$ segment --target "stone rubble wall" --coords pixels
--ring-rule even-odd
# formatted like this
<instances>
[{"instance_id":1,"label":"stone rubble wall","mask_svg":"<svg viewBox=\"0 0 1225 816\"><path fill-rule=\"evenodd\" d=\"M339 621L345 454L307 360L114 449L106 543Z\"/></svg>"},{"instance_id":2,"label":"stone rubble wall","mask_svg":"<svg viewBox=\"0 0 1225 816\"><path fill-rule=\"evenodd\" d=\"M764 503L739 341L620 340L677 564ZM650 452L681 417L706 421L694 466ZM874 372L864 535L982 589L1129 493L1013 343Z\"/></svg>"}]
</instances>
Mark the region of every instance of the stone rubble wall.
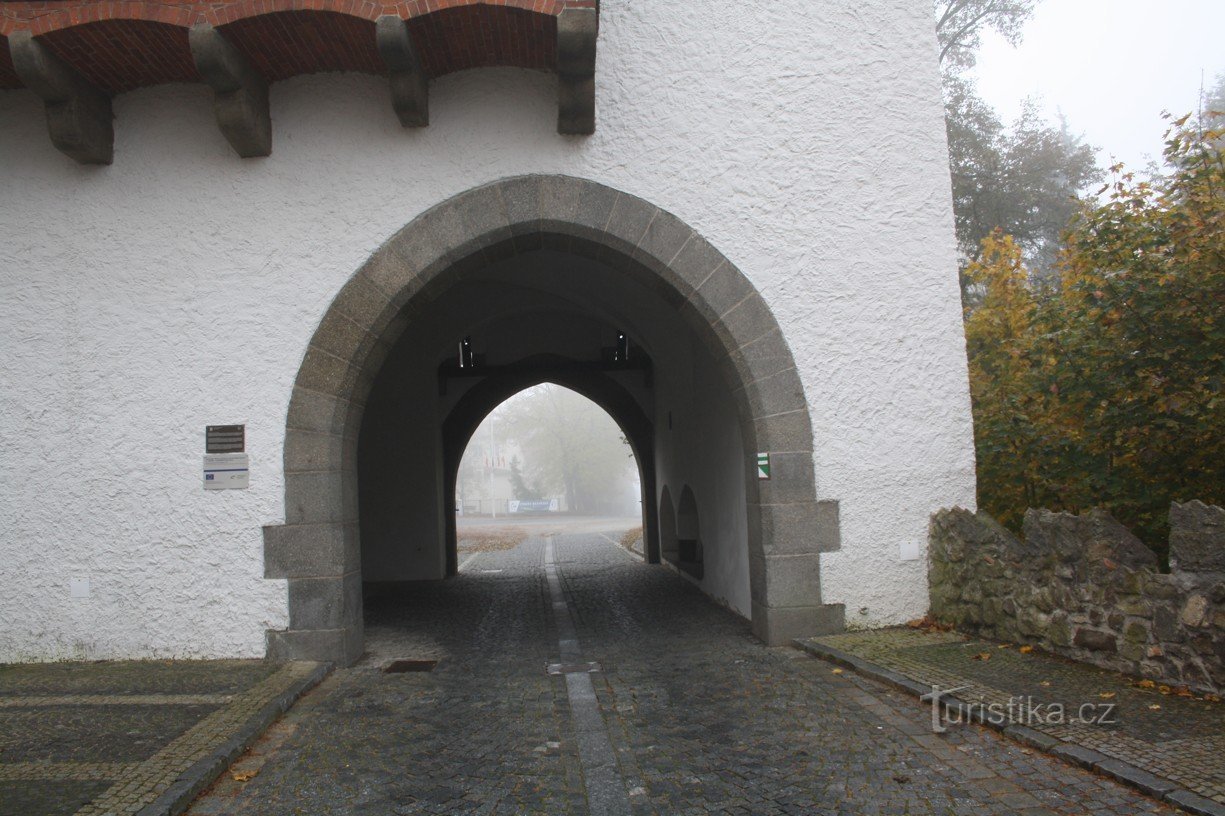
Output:
<instances>
[{"instance_id":1,"label":"stone rubble wall","mask_svg":"<svg viewBox=\"0 0 1225 816\"><path fill-rule=\"evenodd\" d=\"M1155 554L1103 509L1077 515L1030 509L1025 516L1020 540L987 515L956 508L933 514L929 528L930 615L936 620L977 635L1036 646L1059 655L1160 682L1220 693L1225 687L1225 509L1195 501L1170 507L1170 574L1161 574Z\"/></svg>"}]
</instances>

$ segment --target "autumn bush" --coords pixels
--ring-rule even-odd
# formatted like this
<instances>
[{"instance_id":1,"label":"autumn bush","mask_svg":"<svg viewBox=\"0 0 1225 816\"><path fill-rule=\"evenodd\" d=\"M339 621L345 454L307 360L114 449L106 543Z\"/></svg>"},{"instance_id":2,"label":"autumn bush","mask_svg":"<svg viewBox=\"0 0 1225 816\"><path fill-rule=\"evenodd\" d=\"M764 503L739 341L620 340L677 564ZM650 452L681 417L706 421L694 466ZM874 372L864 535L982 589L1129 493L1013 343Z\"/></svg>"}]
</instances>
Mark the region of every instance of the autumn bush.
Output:
<instances>
[{"instance_id":1,"label":"autumn bush","mask_svg":"<svg viewBox=\"0 0 1225 816\"><path fill-rule=\"evenodd\" d=\"M1225 223L1225 160L1222 155L1222 131L1204 128L1184 118L1171 124L1165 147L1166 175L1144 181L1116 166L1100 200L1075 216L1066 234L1056 283L1038 287L1023 264L1021 251L1011 238L997 231L983 240L980 256L966 271L982 297L967 314L966 329L975 422L980 506L1014 529L1029 506L1079 512L1095 505L1107 508L1164 557L1170 500L1225 501Z\"/></svg>"}]
</instances>

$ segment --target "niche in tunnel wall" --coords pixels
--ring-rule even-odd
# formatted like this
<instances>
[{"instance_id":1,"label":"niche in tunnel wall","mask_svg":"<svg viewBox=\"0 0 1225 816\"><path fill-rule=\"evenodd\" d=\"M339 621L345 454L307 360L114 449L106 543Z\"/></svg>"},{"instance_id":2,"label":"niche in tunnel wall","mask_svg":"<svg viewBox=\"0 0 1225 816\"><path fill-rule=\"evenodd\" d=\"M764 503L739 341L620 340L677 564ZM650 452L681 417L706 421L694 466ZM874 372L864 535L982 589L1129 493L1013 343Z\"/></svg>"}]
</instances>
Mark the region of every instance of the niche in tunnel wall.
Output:
<instances>
[{"instance_id":1,"label":"niche in tunnel wall","mask_svg":"<svg viewBox=\"0 0 1225 816\"><path fill-rule=\"evenodd\" d=\"M692 490L687 484L682 491L676 514L676 534L677 550L675 564L683 571L699 579L703 577L703 546L700 533L697 502Z\"/></svg>"}]
</instances>

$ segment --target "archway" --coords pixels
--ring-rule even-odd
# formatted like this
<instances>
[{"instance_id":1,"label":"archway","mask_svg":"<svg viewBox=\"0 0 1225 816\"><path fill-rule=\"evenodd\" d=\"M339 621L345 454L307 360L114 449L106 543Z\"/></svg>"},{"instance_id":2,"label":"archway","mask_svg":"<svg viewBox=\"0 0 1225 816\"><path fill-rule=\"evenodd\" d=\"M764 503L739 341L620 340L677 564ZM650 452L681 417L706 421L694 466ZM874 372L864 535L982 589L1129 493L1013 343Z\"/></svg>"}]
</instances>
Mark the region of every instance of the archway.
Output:
<instances>
[{"instance_id":1,"label":"archway","mask_svg":"<svg viewBox=\"0 0 1225 816\"><path fill-rule=\"evenodd\" d=\"M446 538L448 577L474 556L455 549L465 536L496 540L499 547L527 537L532 530L585 533L593 530L607 542L634 529L642 530L644 540L654 540L654 513L647 514L646 502L654 502L653 488L645 483L641 455L651 456L650 424L635 405L614 409L623 417L620 421L591 396L547 380L527 386L496 404L460 442L462 450L458 463L447 462L444 485L448 497L454 496L455 535ZM649 562L655 548L647 543L642 556ZM625 423L626 414L642 420L636 427Z\"/></svg>"},{"instance_id":2,"label":"archway","mask_svg":"<svg viewBox=\"0 0 1225 816\"><path fill-rule=\"evenodd\" d=\"M444 507L454 507L456 478L465 448L479 425L492 410L517 393L547 381L579 393L604 410L621 429L632 450L637 467L643 500L644 550L648 563L659 563L659 531L654 509L655 471L646 464L654 461L653 425L629 392L612 378L566 365L567 360L551 355L543 355L526 360L521 369L488 377L466 394L443 422ZM455 516L447 513L445 531L446 575L454 575L457 569Z\"/></svg>"},{"instance_id":3,"label":"archway","mask_svg":"<svg viewBox=\"0 0 1225 816\"><path fill-rule=\"evenodd\" d=\"M559 176L529 176L504 180L461 194L418 217L376 252L342 289L317 328L298 373L288 411L285 451L285 524L266 527L266 577L289 579L289 630L268 633L271 657L354 661L362 650L358 453L362 424L373 420L367 405L380 399L375 383L393 381L389 370L423 336L412 333L438 319L448 298L465 285L470 293L485 291L489 279L507 287L535 268L549 286L580 275L588 308L630 323L639 313L653 316L637 328L640 335L664 326L683 333L653 346L654 355L671 354L673 339L720 380L716 390L706 381L704 394L726 397L730 424L714 436L677 427L690 440L664 458L658 442L674 430L671 407L654 400L654 477L696 468L684 458L700 458L702 441L738 444L734 462L724 457L714 478L734 501L705 503L729 510L742 529L727 534L741 535L754 633L774 644L842 626L842 607L820 603L819 551L837 548L836 516L816 499L809 411L792 355L767 305L748 280L707 241L673 215L635 197L589 181ZM477 387L492 393L512 387L492 383L526 372L521 360L486 375ZM549 380L560 370L592 372L580 359L530 374ZM442 477L446 431L439 430L437 450L425 457ZM460 405L437 406L432 421L441 430ZM600 287L617 294L619 312L601 307ZM757 456L770 455L770 480L758 480ZM543 288L522 292L524 298L547 302ZM717 534L724 525L703 523L703 535ZM665 380L649 367L632 375ZM473 416L489 400L472 396ZM491 304L489 322L507 317L495 313L501 302ZM435 500L441 517L445 501L441 491ZM596 365L603 377L623 376ZM668 376L685 373L673 365Z\"/></svg>"}]
</instances>

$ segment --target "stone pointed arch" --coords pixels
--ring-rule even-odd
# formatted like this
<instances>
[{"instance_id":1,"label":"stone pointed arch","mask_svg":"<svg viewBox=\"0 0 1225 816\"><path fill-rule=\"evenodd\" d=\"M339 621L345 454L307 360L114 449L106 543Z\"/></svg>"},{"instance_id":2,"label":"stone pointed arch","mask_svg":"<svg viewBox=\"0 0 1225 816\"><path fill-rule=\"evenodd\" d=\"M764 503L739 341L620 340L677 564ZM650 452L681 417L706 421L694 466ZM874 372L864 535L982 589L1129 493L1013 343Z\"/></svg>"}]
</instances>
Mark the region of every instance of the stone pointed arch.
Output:
<instances>
[{"instance_id":1,"label":"stone pointed arch","mask_svg":"<svg viewBox=\"0 0 1225 816\"><path fill-rule=\"evenodd\" d=\"M476 430L487 416L503 402L524 390L543 383L552 383L580 394L603 410L621 431L632 450L639 475L643 502L644 556L647 563L658 563L660 558L655 512L654 433L653 424L625 387L603 372L594 372L565 367L566 359L558 357L550 361L551 355L541 355L522 362L542 364L555 361L564 364L546 376L532 371L512 372L490 377L468 391L450 411L442 422L444 490L444 507L455 506L456 479L464 452ZM447 576L454 575L458 570L456 522L453 515L448 514L444 519Z\"/></svg>"},{"instance_id":2,"label":"stone pointed arch","mask_svg":"<svg viewBox=\"0 0 1225 816\"><path fill-rule=\"evenodd\" d=\"M842 608L820 604L819 552L837 548L836 504L817 502L809 410L793 356L768 305L745 276L709 242L674 215L628 193L576 177L532 175L505 179L462 193L420 215L376 251L339 292L310 341L296 378L287 416L285 450L285 524L265 528L265 577L289 579L289 629L269 632L269 656L353 662L362 652L361 574L357 508L356 447L363 408L377 372L402 331L452 280L518 253L547 247L595 259L650 287L672 304L719 367L736 406L744 447L753 631L771 645L842 626ZM770 452L772 472L768 482L757 479L756 453Z\"/></svg>"}]
</instances>

